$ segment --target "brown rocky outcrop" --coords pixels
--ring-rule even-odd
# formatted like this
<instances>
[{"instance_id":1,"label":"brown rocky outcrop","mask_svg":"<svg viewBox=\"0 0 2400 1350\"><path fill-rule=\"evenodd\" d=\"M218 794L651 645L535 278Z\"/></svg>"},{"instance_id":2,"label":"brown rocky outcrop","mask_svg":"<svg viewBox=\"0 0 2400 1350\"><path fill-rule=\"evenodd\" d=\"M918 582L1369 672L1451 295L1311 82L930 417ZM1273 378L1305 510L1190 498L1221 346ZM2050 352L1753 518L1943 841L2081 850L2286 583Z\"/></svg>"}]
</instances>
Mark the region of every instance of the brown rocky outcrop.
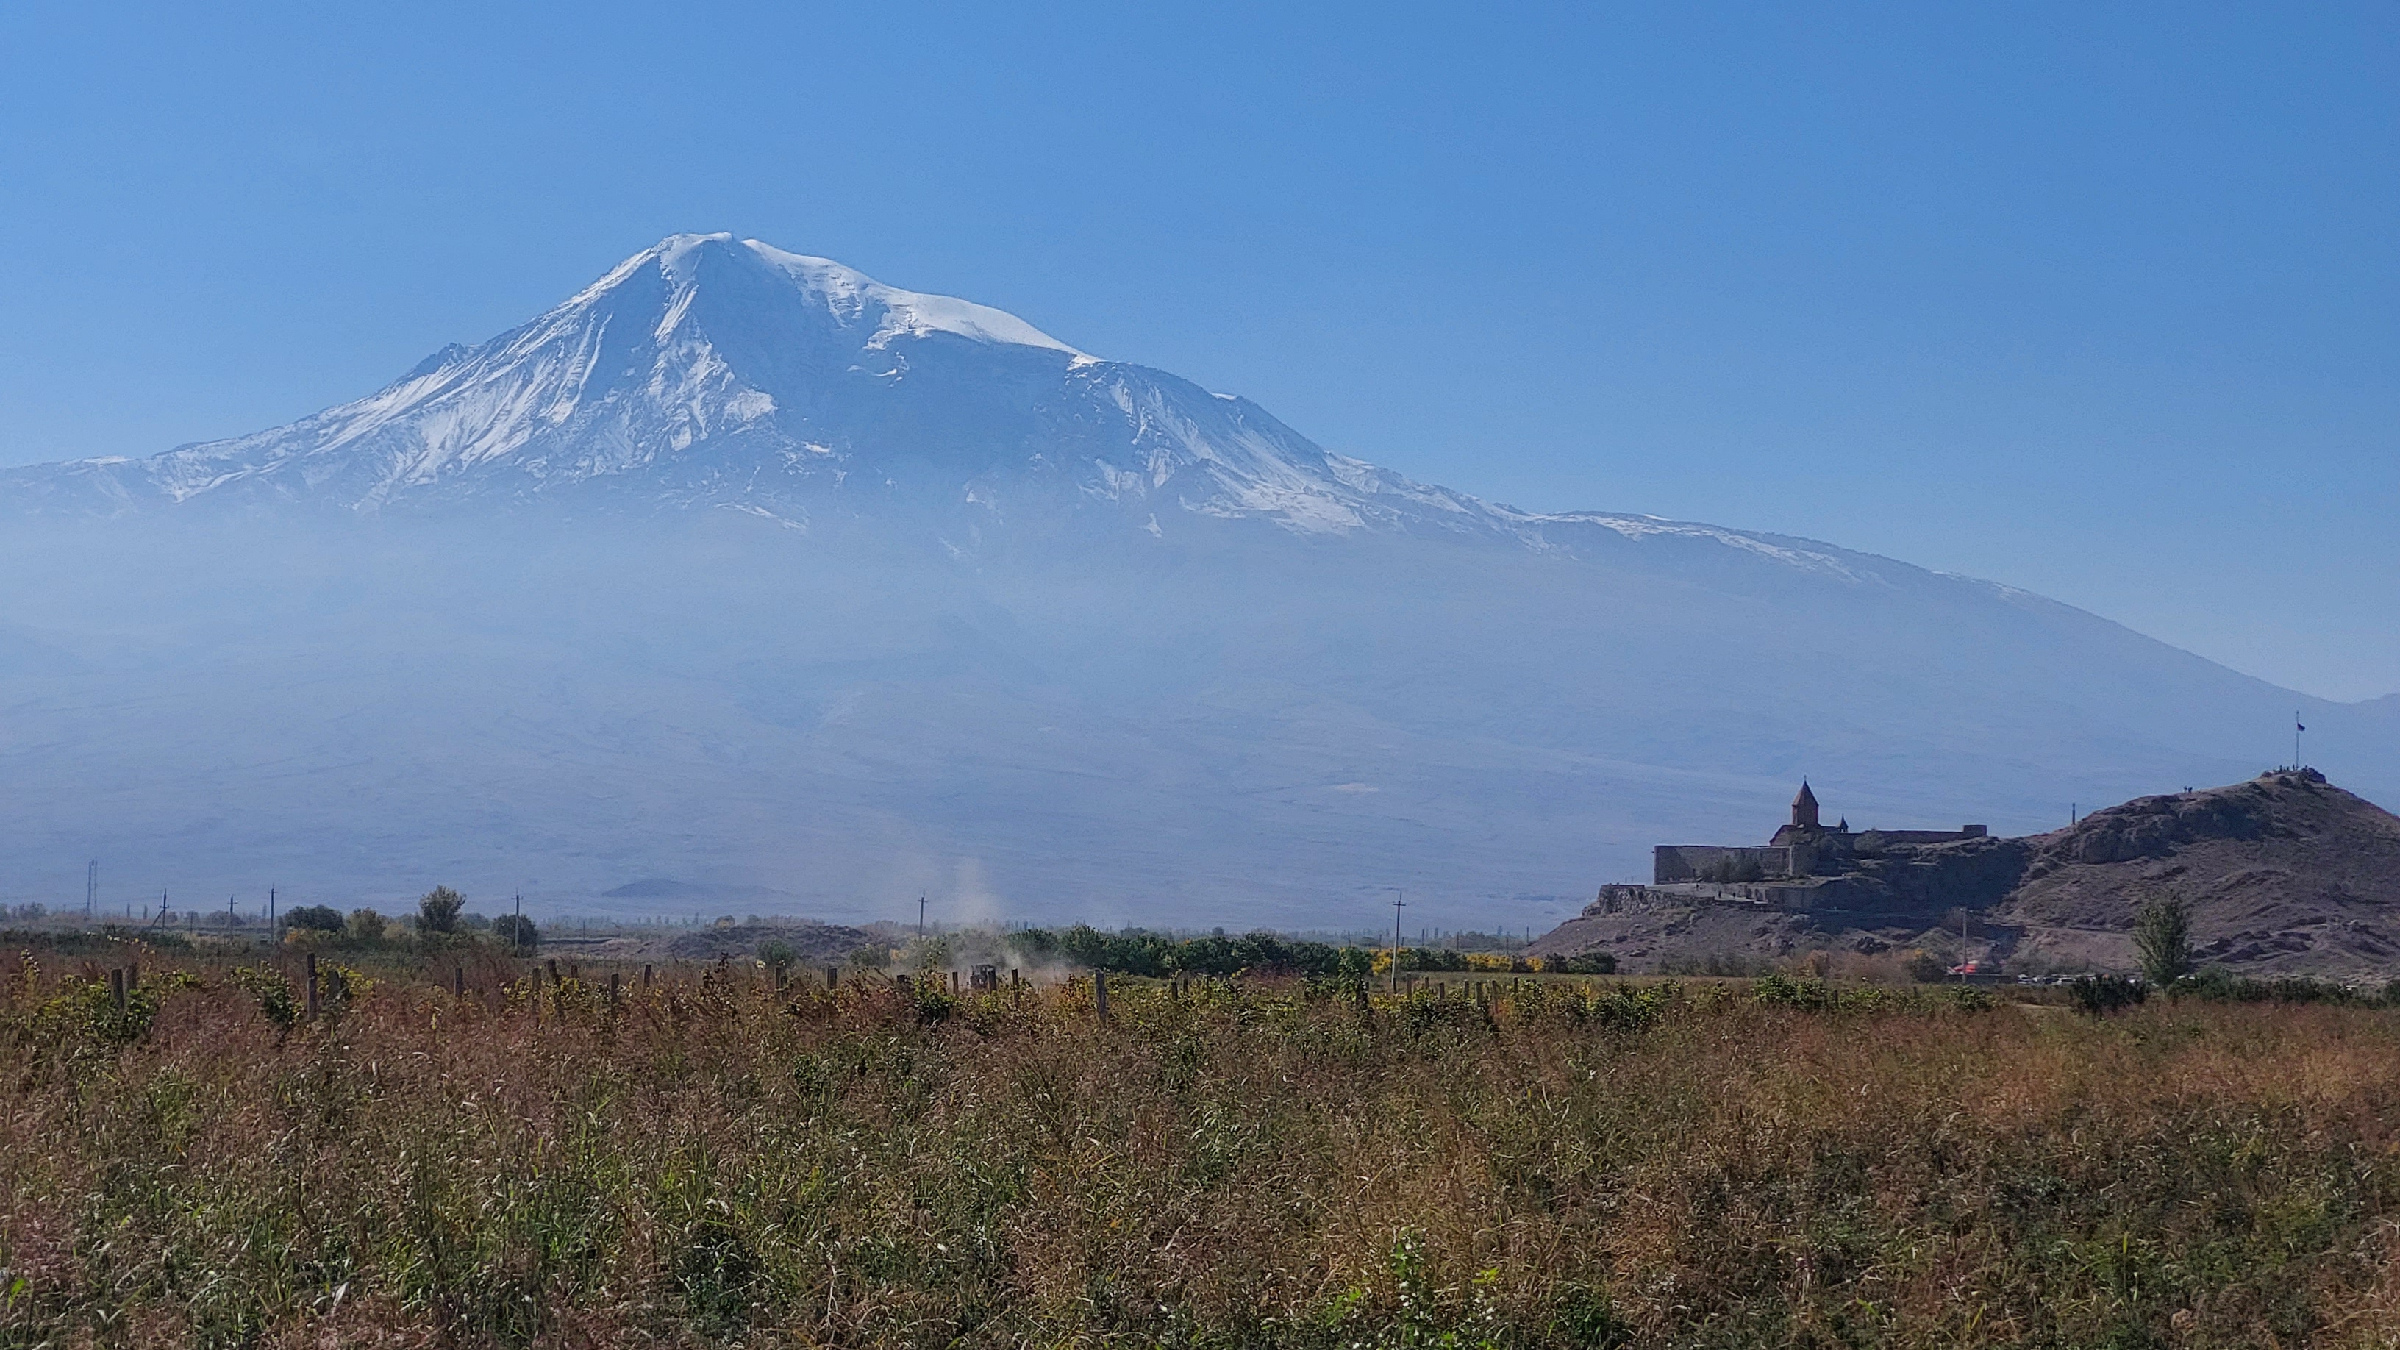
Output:
<instances>
[{"instance_id":1,"label":"brown rocky outcrop","mask_svg":"<svg viewBox=\"0 0 2400 1350\"><path fill-rule=\"evenodd\" d=\"M2096 813L2068 829L2034 837L2024 880L1989 914L1992 920L2025 928L2028 957L2119 950L2139 908L2153 899L2180 899L2190 908L2200 957L2250 974L2309 973L2343 977L2400 975L2400 818L2304 769L2277 771L2228 787L2142 798Z\"/></svg>"}]
</instances>

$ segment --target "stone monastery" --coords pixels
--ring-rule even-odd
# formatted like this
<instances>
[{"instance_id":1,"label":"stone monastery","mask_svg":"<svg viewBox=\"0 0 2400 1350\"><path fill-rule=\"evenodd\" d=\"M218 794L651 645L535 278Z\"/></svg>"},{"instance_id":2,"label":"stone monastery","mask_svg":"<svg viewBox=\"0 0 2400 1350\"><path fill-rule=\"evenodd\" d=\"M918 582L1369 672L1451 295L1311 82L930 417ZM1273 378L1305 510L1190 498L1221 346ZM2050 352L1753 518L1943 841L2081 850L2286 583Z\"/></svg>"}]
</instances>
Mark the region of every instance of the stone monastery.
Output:
<instances>
[{"instance_id":1,"label":"stone monastery","mask_svg":"<svg viewBox=\"0 0 2400 1350\"><path fill-rule=\"evenodd\" d=\"M1765 847L1663 845L1655 847L1653 885L1779 882L1846 876L1860 871L1867 860L1881 858L1892 848L1945 844L1984 838L1989 833L1984 825L1969 824L1956 831L1887 830L1851 831L1845 818L1830 828L1821 823L1819 802L1805 779L1793 801L1791 821L1777 830Z\"/></svg>"}]
</instances>

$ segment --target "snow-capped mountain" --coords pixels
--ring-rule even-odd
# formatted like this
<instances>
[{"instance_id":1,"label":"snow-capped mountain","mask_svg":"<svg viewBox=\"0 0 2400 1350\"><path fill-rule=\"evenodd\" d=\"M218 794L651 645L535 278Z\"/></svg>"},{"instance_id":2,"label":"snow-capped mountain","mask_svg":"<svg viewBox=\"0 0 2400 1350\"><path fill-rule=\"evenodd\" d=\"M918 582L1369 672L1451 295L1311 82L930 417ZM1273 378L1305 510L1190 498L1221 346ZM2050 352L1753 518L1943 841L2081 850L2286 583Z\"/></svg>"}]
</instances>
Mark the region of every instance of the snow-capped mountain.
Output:
<instances>
[{"instance_id":1,"label":"snow-capped mountain","mask_svg":"<svg viewBox=\"0 0 2400 1350\"><path fill-rule=\"evenodd\" d=\"M289 498L367 512L465 497L558 498L602 488L664 504L741 507L800 522L819 512L874 512L897 499L997 512L1008 493L1062 489L1143 523L1157 510L1267 519L1294 530L1336 532L1409 521L1480 530L1497 524L1478 503L1321 450L1256 406L1160 372L1088 356L998 309L885 286L837 263L722 235L675 235L629 258L588 288L529 324L472 347L446 347L382 391L275 429L140 460L94 461L15 476L13 486L132 505L150 498Z\"/></svg>"},{"instance_id":2,"label":"snow-capped mountain","mask_svg":"<svg viewBox=\"0 0 2400 1350\"><path fill-rule=\"evenodd\" d=\"M1090 356L995 308L886 286L842 265L722 233L664 238L538 319L473 347L450 345L381 391L274 429L136 460L95 460L0 474L0 497L78 511L188 502L299 501L357 512L429 508L452 502L600 501L658 508L735 508L794 524L911 509L968 532L1005 524L1020 501L1158 535L1180 517L1263 521L1300 535L1395 530L1514 540L1537 547L1569 547L1595 527L1622 539L1697 539L1807 567L1846 571L1834 549L1716 527L1599 512L1535 515L1491 504L1322 449L1247 399L1209 391L1165 372Z\"/></svg>"},{"instance_id":3,"label":"snow-capped mountain","mask_svg":"<svg viewBox=\"0 0 2400 1350\"><path fill-rule=\"evenodd\" d=\"M2042 597L1806 540L1608 512L1526 514L1327 452L1249 401L1085 353L1000 310L882 285L838 264L720 235L679 235L637 254L551 312L482 344L444 349L382 391L276 429L136 460L85 461L0 472L0 838L0 899L77 900L87 859L129 888L388 901L439 881L572 907L642 877L797 893L830 917L873 917L895 896L948 895L954 915L1365 926L1395 884L1432 924L1548 926L1604 881L1643 876L1650 844L1763 838L1801 775L1857 824L2039 829L2088 804L2245 777L2278 758L2298 706L2331 774L2387 801L2400 794L2400 718L2301 698Z\"/></svg>"}]
</instances>

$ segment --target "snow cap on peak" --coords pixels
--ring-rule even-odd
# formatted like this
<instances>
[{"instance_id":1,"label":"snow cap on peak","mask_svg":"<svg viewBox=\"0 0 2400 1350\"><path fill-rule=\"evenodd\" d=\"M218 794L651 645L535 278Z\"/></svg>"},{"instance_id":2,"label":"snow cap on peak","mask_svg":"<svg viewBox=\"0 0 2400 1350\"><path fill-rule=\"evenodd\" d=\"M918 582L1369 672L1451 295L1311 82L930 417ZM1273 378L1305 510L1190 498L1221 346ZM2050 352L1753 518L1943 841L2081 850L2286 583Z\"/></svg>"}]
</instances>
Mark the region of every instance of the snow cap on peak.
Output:
<instances>
[{"instance_id":1,"label":"snow cap on peak","mask_svg":"<svg viewBox=\"0 0 2400 1350\"><path fill-rule=\"evenodd\" d=\"M873 319L877 325L867 345L878 349L899 336L921 337L939 332L987 343L1035 347L1058 351L1087 361L1092 358L1009 313L959 298L909 291L881 284L857 270L830 259L793 253L754 239L737 240L730 232L673 234L622 264L593 289L603 289L653 261L678 285L693 285L703 253L737 251L842 317Z\"/></svg>"}]
</instances>

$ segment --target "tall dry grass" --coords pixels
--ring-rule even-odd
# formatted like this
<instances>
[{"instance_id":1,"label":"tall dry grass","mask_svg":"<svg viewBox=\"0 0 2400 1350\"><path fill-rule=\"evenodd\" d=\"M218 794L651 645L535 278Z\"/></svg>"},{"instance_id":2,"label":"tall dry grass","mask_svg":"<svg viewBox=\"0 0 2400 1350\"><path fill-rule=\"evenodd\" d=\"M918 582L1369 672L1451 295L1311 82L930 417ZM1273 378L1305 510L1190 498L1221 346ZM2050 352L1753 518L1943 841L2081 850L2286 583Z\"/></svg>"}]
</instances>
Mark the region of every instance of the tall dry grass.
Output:
<instances>
[{"instance_id":1,"label":"tall dry grass","mask_svg":"<svg viewBox=\"0 0 2400 1350\"><path fill-rule=\"evenodd\" d=\"M141 1036L78 1015L53 974L11 985L0 1075L0 1344L401 1345L1780 1345L2389 1345L2400 1330L2400 1281L2392 1266L2400 1023L2377 1009L2157 1005L2102 1023L2047 1008L1967 1010L1906 998L1866 1012L1764 1007L1733 983L1539 990L1488 1008L1461 1001L1314 998L1295 988L1112 989L1112 1022L1097 1024L1087 989L947 999L877 987L783 992L743 976L681 982L609 1009L594 985L504 997L390 980L328 1018L282 1031L219 972L167 993Z\"/></svg>"}]
</instances>

